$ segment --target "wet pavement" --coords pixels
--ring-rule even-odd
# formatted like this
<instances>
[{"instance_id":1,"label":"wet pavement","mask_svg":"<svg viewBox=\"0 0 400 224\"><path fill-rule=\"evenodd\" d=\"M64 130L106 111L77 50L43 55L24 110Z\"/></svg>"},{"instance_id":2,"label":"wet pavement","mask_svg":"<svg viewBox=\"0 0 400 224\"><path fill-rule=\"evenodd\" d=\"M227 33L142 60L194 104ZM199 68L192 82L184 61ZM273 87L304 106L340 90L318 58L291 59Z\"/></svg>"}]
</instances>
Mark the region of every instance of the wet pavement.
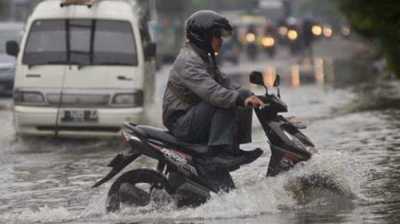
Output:
<instances>
[{"instance_id":1,"label":"wet pavement","mask_svg":"<svg viewBox=\"0 0 400 224\"><path fill-rule=\"evenodd\" d=\"M305 120L309 127L304 132L316 143L319 153L310 161L289 172L273 178L264 178L269 158L269 147L266 143L264 134L255 119L254 124L253 143L244 148L260 147L265 151L264 155L253 163L232 173L238 189L226 194L213 195L210 201L197 208L176 209L173 204L161 207L153 205L142 208L126 208L118 213L106 214L104 205L110 184L106 184L97 189L90 188L96 181L108 172L107 163L125 147L116 140L73 140L42 138L21 140L14 137L10 99L0 99L0 123L3 127L0 136L0 223L69 223L73 224L106 223L216 223L272 223L276 224L325 223L385 223L394 224L400 222L400 157L397 151L400 147L400 111L395 107L373 108L363 108L357 94L350 89L337 89L317 83L295 85L290 82L285 81L281 90L282 98L290 106L288 116L295 115ZM296 186L296 178L314 175L323 175L340 188L340 193L316 187L299 190ZM156 95L160 96L164 87L168 68L164 68L158 73L157 91ZM152 161L143 158L130 167L151 165ZM155 117L159 116L160 106L158 101L153 107ZM282 76L289 77L289 70L282 70ZM249 86L256 92L263 92L260 88ZM369 105L375 103L368 101L364 102ZM355 104L364 109L358 110Z\"/></svg>"}]
</instances>

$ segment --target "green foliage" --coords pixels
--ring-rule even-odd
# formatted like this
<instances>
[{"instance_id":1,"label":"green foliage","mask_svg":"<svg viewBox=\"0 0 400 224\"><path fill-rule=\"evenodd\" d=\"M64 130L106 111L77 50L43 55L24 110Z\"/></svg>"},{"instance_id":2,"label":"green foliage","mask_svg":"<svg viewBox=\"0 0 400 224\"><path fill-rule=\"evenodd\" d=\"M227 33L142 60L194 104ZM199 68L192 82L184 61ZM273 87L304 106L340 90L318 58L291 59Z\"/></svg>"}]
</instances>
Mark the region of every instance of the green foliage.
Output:
<instances>
[{"instance_id":1,"label":"green foliage","mask_svg":"<svg viewBox=\"0 0 400 224\"><path fill-rule=\"evenodd\" d=\"M341 9L347 17L353 28L356 31L367 38L373 39L377 39L380 44L380 47L387 60L390 69L400 78L400 5L400 1L386 0L382 0L378 1L374 0L338 0Z\"/></svg>"}]
</instances>

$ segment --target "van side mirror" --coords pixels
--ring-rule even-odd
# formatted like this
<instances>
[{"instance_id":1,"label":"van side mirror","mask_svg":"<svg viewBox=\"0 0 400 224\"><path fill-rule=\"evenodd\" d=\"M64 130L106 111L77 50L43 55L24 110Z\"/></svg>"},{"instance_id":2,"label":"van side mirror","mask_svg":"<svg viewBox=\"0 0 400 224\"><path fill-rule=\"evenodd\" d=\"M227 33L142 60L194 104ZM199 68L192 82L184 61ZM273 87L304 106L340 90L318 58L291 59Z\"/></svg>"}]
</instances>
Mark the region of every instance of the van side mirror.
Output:
<instances>
[{"instance_id":1,"label":"van side mirror","mask_svg":"<svg viewBox=\"0 0 400 224\"><path fill-rule=\"evenodd\" d=\"M279 87L280 85L280 75L278 74L275 79L274 83L273 84L274 87Z\"/></svg>"},{"instance_id":2,"label":"van side mirror","mask_svg":"<svg viewBox=\"0 0 400 224\"><path fill-rule=\"evenodd\" d=\"M6 53L9 55L17 57L17 56L19 52L19 44L15 41L7 41L6 44Z\"/></svg>"},{"instance_id":3,"label":"van side mirror","mask_svg":"<svg viewBox=\"0 0 400 224\"><path fill-rule=\"evenodd\" d=\"M150 60L152 58L156 57L156 43L152 42L148 44L147 45L144 50L144 55L146 60Z\"/></svg>"},{"instance_id":4,"label":"van side mirror","mask_svg":"<svg viewBox=\"0 0 400 224\"><path fill-rule=\"evenodd\" d=\"M250 83L254 83L253 84L265 86L264 82L263 75L261 72L257 71L252 71L254 72L251 72L249 79Z\"/></svg>"}]
</instances>

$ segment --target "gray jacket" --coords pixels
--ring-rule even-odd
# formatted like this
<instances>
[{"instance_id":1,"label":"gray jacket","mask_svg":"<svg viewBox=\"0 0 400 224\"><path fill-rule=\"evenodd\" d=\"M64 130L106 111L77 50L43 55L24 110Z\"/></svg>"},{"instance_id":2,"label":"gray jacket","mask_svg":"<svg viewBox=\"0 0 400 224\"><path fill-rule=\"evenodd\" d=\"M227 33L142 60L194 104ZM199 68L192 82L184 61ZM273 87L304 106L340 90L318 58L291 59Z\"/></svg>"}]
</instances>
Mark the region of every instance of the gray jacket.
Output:
<instances>
[{"instance_id":1,"label":"gray jacket","mask_svg":"<svg viewBox=\"0 0 400 224\"><path fill-rule=\"evenodd\" d=\"M169 78L163 99L163 122L166 127L170 128L180 116L184 115L191 107L202 101L206 102L217 107L226 109L233 108L239 105L243 105L244 100L252 94L250 91L240 88L240 86L233 84L227 76L220 72L217 67L213 65L211 58L203 51L192 44L186 43L177 57L170 72Z\"/></svg>"}]
</instances>

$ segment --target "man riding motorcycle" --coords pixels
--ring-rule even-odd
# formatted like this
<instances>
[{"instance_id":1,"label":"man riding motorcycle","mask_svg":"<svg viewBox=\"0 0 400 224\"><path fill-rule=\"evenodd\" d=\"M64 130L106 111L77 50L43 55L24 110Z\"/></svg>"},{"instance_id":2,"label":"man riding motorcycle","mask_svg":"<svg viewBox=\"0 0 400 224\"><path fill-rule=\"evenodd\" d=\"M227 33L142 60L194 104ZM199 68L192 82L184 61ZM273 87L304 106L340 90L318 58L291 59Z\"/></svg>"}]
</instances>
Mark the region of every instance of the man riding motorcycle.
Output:
<instances>
[{"instance_id":1,"label":"man riding motorcycle","mask_svg":"<svg viewBox=\"0 0 400 224\"><path fill-rule=\"evenodd\" d=\"M261 149L246 151L240 149L238 145L251 142L251 110L240 107L261 107L265 104L250 91L235 85L218 69L216 62L216 55L220 49L223 41L222 37L231 35L232 27L227 19L212 10L200 10L191 15L186 22L186 35L187 41L174 62L163 98L163 123L175 137L183 141L195 144L207 144L209 149L208 156L212 155L213 160L205 162L210 162L225 169L233 170L258 158L262 153Z\"/></svg>"},{"instance_id":2,"label":"man riding motorcycle","mask_svg":"<svg viewBox=\"0 0 400 224\"><path fill-rule=\"evenodd\" d=\"M271 149L271 154L266 175L275 176L282 172L289 170L299 163L310 159L315 149L310 139L300 131L301 125L292 122L280 114L288 111L288 106L280 98L279 88L276 95L268 93L267 87L263 96L256 97L250 91L234 86L218 69L215 62L215 55L222 43L221 36L228 34L231 30L229 23L225 18L212 11L198 11L187 20L187 37L188 41L179 54L172 69L164 96L163 111L163 121L168 130L127 122L122 129L122 137L129 146L129 150L114 157L108 166L113 167L107 175L95 183L94 187L98 187L111 179L140 157L145 156L156 160L156 168L146 168L138 166L125 172L114 180L107 195L106 211L113 212L119 210L123 204L133 206L146 206L154 200L159 200L159 192L167 193L178 207L201 205L211 198L211 193L227 192L236 187L230 172L258 158L263 152L259 149L244 151L239 149L239 144L251 141L251 110L241 111L242 106L263 107L254 109ZM251 83L265 87L262 73L255 71L250 74L249 79ZM278 74L274 86L278 87L280 78ZM320 178L317 176L312 178L312 184ZM307 180L301 181L307 184L311 183ZM240 128L244 122L247 127Z\"/></svg>"}]
</instances>

